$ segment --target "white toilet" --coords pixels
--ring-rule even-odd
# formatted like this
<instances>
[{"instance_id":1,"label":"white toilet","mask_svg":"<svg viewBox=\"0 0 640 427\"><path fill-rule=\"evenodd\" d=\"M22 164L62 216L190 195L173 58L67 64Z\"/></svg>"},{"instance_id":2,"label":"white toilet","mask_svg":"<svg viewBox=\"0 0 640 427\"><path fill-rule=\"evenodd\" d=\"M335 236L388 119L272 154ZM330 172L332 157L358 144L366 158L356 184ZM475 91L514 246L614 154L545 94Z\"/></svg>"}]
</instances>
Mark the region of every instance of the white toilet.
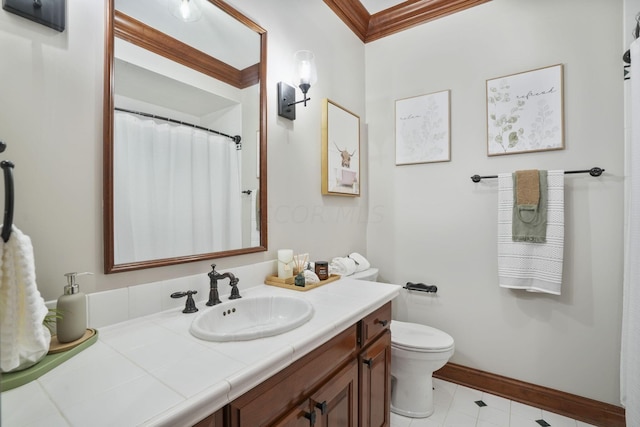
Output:
<instances>
[{"instance_id":1,"label":"white toilet","mask_svg":"<svg viewBox=\"0 0 640 427\"><path fill-rule=\"evenodd\" d=\"M404 416L415 418L422 418L430 416L434 411L433 396L432 373L444 366L454 353L454 341L451 336L435 328L419 324L392 320L390 325L392 341L391 347L392 353L392 378L391 411Z\"/></svg>"},{"instance_id":2,"label":"white toilet","mask_svg":"<svg viewBox=\"0 0 640 427\"><path fill-rule=\"evenodd\" d=\"M424 325L392 320L391 325L392 355L391 372L392 378L391 411L404 416L415 418L422 418L430 416L434 411L432 373L444 366L454 353L454 341L452 337L443 331ZM377 281L378 269L371 268L355 274L349 277L362 280Z\"/></svg>"}]
</instances>

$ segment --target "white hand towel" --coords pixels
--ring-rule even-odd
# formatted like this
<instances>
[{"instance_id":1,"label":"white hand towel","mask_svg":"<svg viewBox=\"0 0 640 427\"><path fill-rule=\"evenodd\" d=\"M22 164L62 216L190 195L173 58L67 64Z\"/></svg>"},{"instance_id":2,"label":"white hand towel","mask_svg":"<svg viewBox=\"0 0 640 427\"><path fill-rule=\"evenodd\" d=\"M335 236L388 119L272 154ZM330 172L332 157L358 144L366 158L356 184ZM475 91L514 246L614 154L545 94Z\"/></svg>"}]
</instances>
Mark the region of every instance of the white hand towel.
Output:
<instances>
[{"instance_id":1,"label":"white hand towel","mask_svg":"<svg viewBox=\"0 0 640 427\"><path fill-rule=\"evenodd\" d=\"M50 332L43 324L44 318L48 312L46 305L37 288L35 270L33 250L30 238L22 233L17 227L13 226L11 235L7 243L0 238L0 369L3 373L25 369L37 363L47 354L50 343Z\"/></svg>"},{"instance_id":2,"label":"white hand towel","mask_svg":"<svg viewBox=\"0 0 640 427\"><path fill-rule=\"evenodd\" d=\"M347 257L337 257L333 258L329 265L329 274L339 274L343 276L348 276L353 274L356 270L356 265L355 261Z\"/></svg>"},{"instance_id":3,"label":"white hand towel","mask_svg":"<svg viewBox=\"0 0 640 427\"><path fill-rule=\"evenodd\" d=\"M499 174L498 215L498 267L499 285L506 288L521 289L536 292L543 292L557 295L561 294L564 234L564 171L548 171L547 237L545 243L519 242L512 240L512 216L514 200L512 174Z\"/></svg>"},{"instance_id":4,"label":"white hand towel","mask_svg":"<svg viewBox=\"0 0 640 427\"><path fill-rule=\"evenodd\" d=\"M356 264L356 272L360 272L366 270L370 268L370 264L369 262L365 257L358 253L354 252L355 253L351 253L348 257L353 260Z\"/></svg>"}]
</instances>

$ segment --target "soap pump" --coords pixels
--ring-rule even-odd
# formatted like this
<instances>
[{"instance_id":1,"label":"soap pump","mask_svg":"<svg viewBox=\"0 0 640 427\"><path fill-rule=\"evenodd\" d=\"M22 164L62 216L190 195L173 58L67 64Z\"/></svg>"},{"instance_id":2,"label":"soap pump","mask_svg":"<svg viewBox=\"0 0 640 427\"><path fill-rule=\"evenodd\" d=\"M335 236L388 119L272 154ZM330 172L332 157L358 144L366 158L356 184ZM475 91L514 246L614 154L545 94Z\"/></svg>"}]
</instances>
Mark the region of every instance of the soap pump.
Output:
<instances>
[{"instance_id":1,"label":"soap pump","mask_svg":"<svg viewBox=\"0 0 640 427\"><path fill-rule=\"evenodd\" d=\"M79 339L84 335L87 326L86 305L86 297L84 293L80 292L79 286L76 282L76 277L78 276L94 274L89 272L79 273L74 272L64 274L67 278L67 284L64 288L64 293L57 301L57 309L61 317L57 318L56 324L57 334L57 338L60 343L68 343Z\"/></svg>"}]
</instances>

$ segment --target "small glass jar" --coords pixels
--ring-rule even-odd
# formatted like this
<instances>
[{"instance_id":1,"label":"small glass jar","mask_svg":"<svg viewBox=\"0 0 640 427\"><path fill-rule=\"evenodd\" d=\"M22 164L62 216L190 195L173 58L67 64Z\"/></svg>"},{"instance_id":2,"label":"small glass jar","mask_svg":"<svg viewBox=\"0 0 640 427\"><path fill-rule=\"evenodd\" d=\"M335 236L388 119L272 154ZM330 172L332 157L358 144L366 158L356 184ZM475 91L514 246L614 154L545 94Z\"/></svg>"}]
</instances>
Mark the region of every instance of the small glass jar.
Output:
<instances>
[{"instance_id":1,"label":"small glass jar","mask_svg":"<svg viewBox=\"0 0 640 427\"><path fill-rule=\"evenodd\" d=\"M315 264L315 272L319 279L322 280L327 280L329 276L328 269L328 262L324 261L316 261Z\"/></svg>"}]
</instances>

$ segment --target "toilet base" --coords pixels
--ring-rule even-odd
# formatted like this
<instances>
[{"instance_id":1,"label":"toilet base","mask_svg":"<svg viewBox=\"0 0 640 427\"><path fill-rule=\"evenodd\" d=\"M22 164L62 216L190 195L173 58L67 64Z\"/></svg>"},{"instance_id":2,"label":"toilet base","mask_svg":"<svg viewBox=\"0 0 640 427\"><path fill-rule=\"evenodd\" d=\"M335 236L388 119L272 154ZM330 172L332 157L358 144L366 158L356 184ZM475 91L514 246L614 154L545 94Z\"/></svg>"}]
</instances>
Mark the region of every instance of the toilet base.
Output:
<instances>
[{"instance_id":1,"label":"toilet base","mask_svg":"<svg viewBox=\"0 0 640 427\"><path fill-rule=\"evenodd\" d=\"M415 412L407 411L397 408L392 405L391 406L391 412L401 415L405 417L414 418L426 418L430 416L435 412L432 408L431 412Z\"/></svg>"},{"instance_id":2,"label":"toilet base","mask_svg":"<svg viewBox=\"0 0 640 427\"><path fill-rule=\"evenodd\" d=\"M392 377L391 405L391 411L402 416L413 418L424 418L428 417L434 413L433 390L433 383L431 373L427 375L421 375L413 380L410 388L407 387L410 381L406 377L403 382L404 387L398 387L396 379Z\"/></svg>"}]
</instances>

